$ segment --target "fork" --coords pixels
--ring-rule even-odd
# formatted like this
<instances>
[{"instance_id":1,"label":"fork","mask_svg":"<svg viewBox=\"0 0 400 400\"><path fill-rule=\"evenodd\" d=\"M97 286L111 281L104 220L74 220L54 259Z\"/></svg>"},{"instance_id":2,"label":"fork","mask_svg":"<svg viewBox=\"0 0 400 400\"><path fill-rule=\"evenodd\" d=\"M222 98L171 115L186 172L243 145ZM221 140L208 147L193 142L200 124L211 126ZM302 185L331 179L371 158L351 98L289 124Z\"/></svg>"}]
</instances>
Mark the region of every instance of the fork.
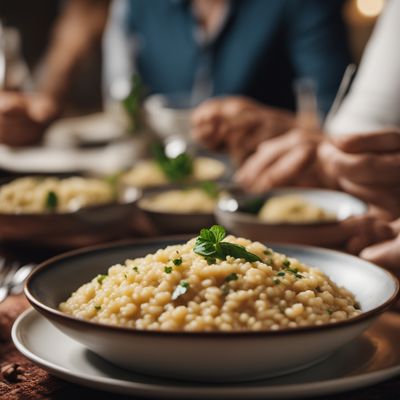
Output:
<instances>
[{"instance_id":1,"label":"fork","mask_svg":"<svg viewBox=\"0 0 400 400\"><path fill-rule=\"evenodd\" d=\"M22 288L22 284L33 268L35 264L28 264L21 267L21 263L13 262L8 266L6 261L3 257L0 261L0 303L6 299L11 292L15 294L20 293Z\"/></svg>"}]
</instances>

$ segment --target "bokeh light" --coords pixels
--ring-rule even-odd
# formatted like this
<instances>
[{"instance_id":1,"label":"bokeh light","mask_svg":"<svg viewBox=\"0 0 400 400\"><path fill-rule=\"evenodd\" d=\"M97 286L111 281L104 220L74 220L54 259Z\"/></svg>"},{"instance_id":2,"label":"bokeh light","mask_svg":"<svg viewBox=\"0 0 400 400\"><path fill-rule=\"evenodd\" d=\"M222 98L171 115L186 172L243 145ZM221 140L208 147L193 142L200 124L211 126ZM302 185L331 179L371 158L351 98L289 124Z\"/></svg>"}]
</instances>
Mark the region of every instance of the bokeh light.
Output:
<instances>
[{"instance_id":1,"label":"bokeh light","mask_svg":"<svg viewBox=\"0 0 400 400\"><path fill-rule=\"evenodd\" d=\"M377 17L382 11L384 7L385 1L386 0L357 0L356 3L358 11L364 16L374 18L372 17Z\"/></svg>"}]
</instances>

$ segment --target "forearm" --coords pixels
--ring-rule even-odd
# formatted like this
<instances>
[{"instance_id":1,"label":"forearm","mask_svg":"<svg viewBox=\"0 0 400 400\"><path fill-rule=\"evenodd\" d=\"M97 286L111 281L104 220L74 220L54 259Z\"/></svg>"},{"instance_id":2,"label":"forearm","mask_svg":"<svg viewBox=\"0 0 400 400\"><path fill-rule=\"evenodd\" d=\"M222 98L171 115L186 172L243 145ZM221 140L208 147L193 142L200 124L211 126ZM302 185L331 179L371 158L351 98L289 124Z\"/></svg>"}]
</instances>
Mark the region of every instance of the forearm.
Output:
<instances>
[{"instance_id":1,"label":"forearm","mask_svg":"<svg viewBox=\"0 0 400 400\"><path fill-rule=\"evenodd\" d=\"M69 0L62 14L56 23L53 36L43 63L43 67L38 80L37 90L49 96L61 104L68 90L71 80L77 68L87 53L101 38L107 19L110 0Z\"/></svg>"}]
</instances>

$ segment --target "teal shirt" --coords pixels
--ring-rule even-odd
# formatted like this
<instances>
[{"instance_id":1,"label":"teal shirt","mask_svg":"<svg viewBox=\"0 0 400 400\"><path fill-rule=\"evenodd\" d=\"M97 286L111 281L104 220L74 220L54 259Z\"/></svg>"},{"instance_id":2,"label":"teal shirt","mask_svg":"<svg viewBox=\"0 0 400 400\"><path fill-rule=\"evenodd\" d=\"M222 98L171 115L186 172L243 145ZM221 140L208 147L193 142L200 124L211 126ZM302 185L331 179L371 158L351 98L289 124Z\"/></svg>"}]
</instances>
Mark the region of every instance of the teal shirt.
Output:
<instances>
[{"instance_id":1,"label":"teal shirt","mask_svg":"<svg viewBox=\"0 0 400 400\"><path fill-rule=\"evenodd\" d=\"M342 0L231 0L229 14L221 31L211 43L203 45L195 38L196 24L188 1L170 0L128 0L129 5L126 19L128 31L138 38L136 61L137 70L151 93L171 94L190 93L201 68L207 70L212 84L212 96L244 95L269 105L293 110L295 106L293 84L297 78L311 78L316 83L319 106L322 112L326 113L331 105L345 69L349 62L349 55L344 25L341 14Z\"/></svg>"}]
</instances>

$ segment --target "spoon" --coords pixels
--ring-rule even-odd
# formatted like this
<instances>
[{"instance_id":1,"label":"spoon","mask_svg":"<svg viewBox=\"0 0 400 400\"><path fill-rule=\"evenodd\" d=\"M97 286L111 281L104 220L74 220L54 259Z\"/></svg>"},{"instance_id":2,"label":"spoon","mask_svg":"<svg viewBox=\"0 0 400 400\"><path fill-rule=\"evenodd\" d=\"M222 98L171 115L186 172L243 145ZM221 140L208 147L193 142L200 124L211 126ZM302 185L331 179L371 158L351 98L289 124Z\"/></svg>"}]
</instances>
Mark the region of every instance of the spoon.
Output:
<instances>
[{"instance_id":1,"label":"spoon","mask_svg":"<svg viewBox=\"0 0 400 400\"><path fill-rule=\"evenodd\" d=\"M27 264L17 270L10 276L8 276L6 281L0 287L0 303L5 300L10 293L14 294L18 294L22 292L23 283L32 270L35 266L35 264Z\"/></svg>"}]
</instances>

